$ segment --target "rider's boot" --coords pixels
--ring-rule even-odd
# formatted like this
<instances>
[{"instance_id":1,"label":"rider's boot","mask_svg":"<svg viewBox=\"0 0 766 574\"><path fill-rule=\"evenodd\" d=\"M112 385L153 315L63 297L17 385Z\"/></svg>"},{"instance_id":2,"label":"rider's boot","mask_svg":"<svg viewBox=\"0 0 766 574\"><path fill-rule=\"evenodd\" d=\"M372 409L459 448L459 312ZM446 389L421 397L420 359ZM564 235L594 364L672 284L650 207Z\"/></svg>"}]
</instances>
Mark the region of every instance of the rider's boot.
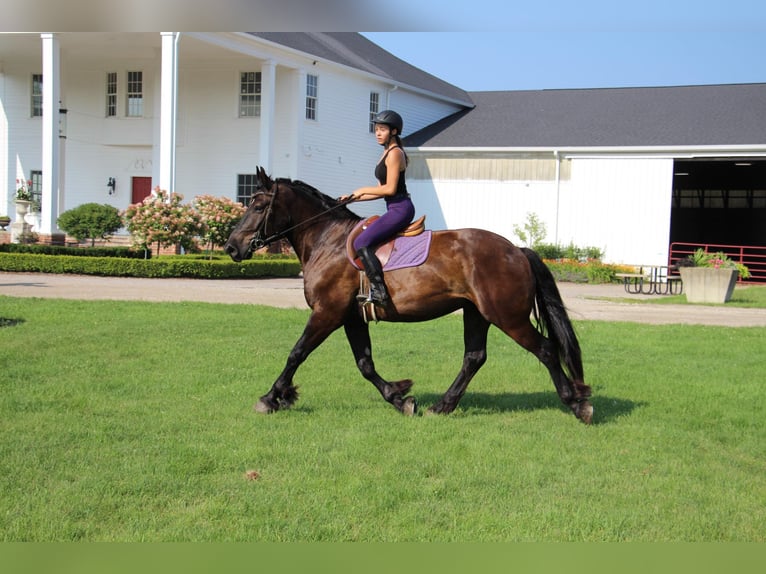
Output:
<instances>
[{"instance_id":1,"label":"rider's boot","mask_svg":"<svg viewBox=\"0 0 766 574\"><path fill-rule=\"evenodd\" d=\"M383 277L383 273L381 264L374 252L373 248L365 247L358 250L357 254L360 258L370 283L370 292L365 301L384 306L389 302L389 298Z\"/></svg>"}]
</instances>

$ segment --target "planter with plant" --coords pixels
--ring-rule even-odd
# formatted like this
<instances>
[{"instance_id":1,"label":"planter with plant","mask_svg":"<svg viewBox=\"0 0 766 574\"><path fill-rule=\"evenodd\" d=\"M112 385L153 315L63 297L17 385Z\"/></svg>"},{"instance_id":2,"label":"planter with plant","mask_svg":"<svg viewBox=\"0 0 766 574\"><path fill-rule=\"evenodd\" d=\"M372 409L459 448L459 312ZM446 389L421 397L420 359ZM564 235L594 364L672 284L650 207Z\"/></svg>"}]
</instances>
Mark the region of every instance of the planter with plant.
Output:
<instances>
[{"instance_id":1,"label":"planter with plant","mask_svg":"<svg viewBox=\"0 0 766 574\"><path fill-rule=\"evenodd\" d=\"M732 260L724 252L709 253L699 248L697 251L679 263L679 270L683 281L684 291L688 302L719 303L724 303L730 300L738 277L746 279L751 276L747 266Z\"/></svg>"}]
</instances>

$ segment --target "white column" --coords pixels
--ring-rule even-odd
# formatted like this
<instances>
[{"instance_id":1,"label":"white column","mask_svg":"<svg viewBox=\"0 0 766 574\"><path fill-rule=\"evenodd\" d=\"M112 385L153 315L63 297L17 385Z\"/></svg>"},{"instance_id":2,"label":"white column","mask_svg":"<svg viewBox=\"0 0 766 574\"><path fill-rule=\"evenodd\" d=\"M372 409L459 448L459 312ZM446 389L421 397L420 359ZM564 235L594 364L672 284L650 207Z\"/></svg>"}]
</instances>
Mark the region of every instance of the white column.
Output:
<instances>
[{"instance_id":1,"label":"white column","mask_svg":"<svg viewBox=\"0 0 766 574\"><path fill-rule=\"evenodd\" d=\"M293 140L291 144L294 149L292 167L292 171L288 177L295 178L300 177L305 152L304 145L305 108L306 100L307 71L303 68L299 68L294 71L294 81L292 93L293 95L290 106L291 112L290 116L292 125L291 130Z\"/></svg>"},{"instance_id":2,"label":"white column","mask_svg":"<svg viewBox=\"0 0 766 574\"><path fill-rule=\"evenodd\" d=\"M275 112L276 76L275 70L276 66L274 60L269 60L264 62L261 68L261 97L260 120L260 165L264 168L267 173L271 174L272 170L273 157Z\"/></svg>"},{"instance_id":3,"label":"white column","mask_svg":"<svg viewBox=\"0 0 766 574\"><path fill-rule=\"evenodd\" d=\"M58 38L54 33L41 33L42 45L43 99L42 132L42 186L41 219L40 229L35 231L47 235L60 232L55 224L58 217L60 170L59 124L60 88L60 47Z\"/></svg>"},{"instance_id":4,"label":"white column","mask_svg":"<svg viewBox=\"0 0 766 574\"><path fill-rule=\"evenodd\" d=\"M160 128L159 175L158 187L171 193L175 191L176 128L177 98L178 41L180 33L176 32L161 32L162 49L161 64Z\"/></svg>"}]
</instances>

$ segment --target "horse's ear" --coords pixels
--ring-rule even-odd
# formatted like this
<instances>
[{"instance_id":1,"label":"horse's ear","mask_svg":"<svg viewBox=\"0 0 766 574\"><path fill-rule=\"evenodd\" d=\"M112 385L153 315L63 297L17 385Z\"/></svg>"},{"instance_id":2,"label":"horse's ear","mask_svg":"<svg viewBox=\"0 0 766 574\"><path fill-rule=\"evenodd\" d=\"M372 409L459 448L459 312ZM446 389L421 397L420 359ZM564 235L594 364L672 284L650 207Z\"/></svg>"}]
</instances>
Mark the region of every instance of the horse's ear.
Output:
<instances>
[{"instance_id":1,"label":"horse's ear","mask_svg":"<svg viewBox=\"0 0 766 574\"><path fill-rule=\"evenodd\" d=\"M266 174L265 170L261 165L256 168L257 187L268 189L271 189L272 183L270 177Z\"/></svg>"}]
</instances>

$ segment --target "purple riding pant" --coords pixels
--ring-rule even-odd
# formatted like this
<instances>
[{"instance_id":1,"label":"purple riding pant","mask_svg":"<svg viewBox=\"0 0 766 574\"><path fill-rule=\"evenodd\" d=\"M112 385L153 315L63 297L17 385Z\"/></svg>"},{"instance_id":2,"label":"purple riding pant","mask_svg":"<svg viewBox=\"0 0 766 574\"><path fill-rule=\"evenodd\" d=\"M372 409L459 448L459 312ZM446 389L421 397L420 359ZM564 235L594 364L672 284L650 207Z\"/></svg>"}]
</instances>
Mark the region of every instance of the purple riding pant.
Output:
<instances>
[{"instance_id":1,"label":"purple riding pant","mask_svg":"<svg viewBox=\"0 0 766 574\"><path fill-rule=\"evenodd\" d=\"M355 251L365 247L374 247L393 237L397 233L405 228L413 219L415 212L415 208L410 198L405 196L400 199L394 199L387 202L387 211L365 229L354 241L354 247Z\"/></svg>"}]
</instances>

